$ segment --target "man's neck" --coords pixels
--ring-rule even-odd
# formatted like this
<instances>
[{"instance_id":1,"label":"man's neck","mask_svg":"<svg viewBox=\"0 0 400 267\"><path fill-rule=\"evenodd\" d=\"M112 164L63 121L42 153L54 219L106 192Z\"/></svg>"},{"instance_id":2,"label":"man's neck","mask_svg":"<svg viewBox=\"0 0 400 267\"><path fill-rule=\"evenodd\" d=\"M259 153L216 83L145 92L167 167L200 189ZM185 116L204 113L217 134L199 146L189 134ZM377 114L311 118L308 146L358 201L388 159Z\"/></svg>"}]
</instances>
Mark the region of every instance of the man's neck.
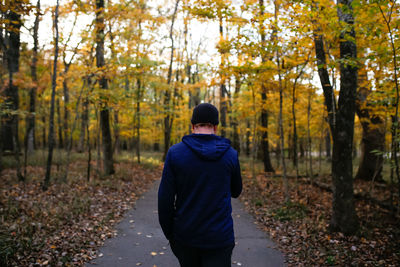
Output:
<instances>
[{"instance_id":1,"label":"man's neck","mask_svg":"<svg viewBox=\"0 0 400 267\"><path fill-rule=\"evenodd\" d=\"M214 130L209 128L197 128L195 129L194 129L193 133L196 134L215 134Z\"/></svg>"}]
</instances>

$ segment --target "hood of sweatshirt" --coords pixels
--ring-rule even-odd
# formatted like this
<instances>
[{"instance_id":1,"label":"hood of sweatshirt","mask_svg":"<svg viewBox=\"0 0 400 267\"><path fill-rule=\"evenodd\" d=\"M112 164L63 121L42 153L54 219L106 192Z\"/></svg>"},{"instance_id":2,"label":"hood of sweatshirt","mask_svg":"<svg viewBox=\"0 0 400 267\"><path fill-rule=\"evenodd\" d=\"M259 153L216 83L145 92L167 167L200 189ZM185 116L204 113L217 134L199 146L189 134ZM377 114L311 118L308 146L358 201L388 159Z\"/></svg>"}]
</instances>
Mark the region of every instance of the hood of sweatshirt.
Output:
<instances>
[{"instance_id":1,"label":"hood of sweatshirt","mask_svg":"<svg viewBox=\"0 0 400 267\"><path fill-rule=\"evenodd\" d=\"M207 160L217 160L222 157L225 153L230 147L230 140L216 135L210 134L192 134L190 135L184 136L182 140L184 144L188 146L193 152L201 158Z\"/></svg>"}]
</instances>

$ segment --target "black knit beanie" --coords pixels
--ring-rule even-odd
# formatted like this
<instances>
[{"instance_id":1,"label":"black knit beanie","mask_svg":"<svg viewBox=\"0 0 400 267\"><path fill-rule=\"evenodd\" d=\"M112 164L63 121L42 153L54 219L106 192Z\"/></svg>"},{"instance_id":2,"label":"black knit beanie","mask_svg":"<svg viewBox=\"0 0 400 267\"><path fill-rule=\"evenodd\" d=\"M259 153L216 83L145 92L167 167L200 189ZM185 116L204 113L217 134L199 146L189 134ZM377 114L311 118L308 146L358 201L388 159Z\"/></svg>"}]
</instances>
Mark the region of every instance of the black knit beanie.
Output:
<instances>
[{"instance_id":1,"label":"black knit beanie","mask_svg":"<svg viewBox=\"0 0 400 267\"><path fill-rule=\"evenodd\" d=\"M213 125L218 125L219 123L219 114L217 108L211 104L207 103L203 103L198 105L193 109L192 119L191 117L191 123L194 125L200 123L209 123Z\"/></svg>"}]
</instances>

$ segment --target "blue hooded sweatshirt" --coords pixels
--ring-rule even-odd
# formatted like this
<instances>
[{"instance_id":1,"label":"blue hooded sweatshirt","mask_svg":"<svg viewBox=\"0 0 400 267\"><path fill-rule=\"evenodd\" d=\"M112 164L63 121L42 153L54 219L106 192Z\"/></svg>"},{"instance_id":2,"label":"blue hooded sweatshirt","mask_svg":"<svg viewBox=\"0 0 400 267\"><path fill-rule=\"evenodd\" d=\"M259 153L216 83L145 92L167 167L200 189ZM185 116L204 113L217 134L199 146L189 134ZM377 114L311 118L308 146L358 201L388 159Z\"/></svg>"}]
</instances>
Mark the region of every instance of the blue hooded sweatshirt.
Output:
<instances>
[{"instance_id":1,"label":"blue hooded sweatshirt","mask_svg":"<svg viewBox=\"0 0 400 267\"><path fill-rule=\"evenodd\" d=\"M182 141L169 149L165 162L161 181L158 193L158 207L159 221L166 238L178 241L184 245L201 248L220 248L229 246L234 244L234 238L231 201L231 197L237 198L242 190L242 182L237 152L231 147L228 139L214 135L204 134L191 134L183 137Z\"/></svg>"}]
</instances>

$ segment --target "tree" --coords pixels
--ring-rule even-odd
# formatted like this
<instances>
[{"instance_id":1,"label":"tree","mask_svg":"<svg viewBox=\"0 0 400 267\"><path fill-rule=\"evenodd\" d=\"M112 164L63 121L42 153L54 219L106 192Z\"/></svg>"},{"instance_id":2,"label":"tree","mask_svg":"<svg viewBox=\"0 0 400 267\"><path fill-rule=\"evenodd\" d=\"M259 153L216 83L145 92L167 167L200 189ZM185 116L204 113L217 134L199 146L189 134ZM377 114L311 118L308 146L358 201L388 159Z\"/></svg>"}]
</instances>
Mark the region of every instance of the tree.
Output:
<instances>
[{"instance_id":1,"label":"tree","mask_svg":"<svg viewBox=\"0 0 400 267\"><path fill-rule=\"evenodd\" d=\"M75 30L76 23L78 18L78 14L76 13L72 27L67 39L62 50L62 58L64 69L62 73L63 83L64 109L64 113L62 127L63 134L65 142L65 147L68 151L70 148L68 147L73 145L69 143L70 137L69 139L70 129L69 123L70 113L69 105L70 103L70 90L68 86L68 73L70 69L72 63L78 51L80 45L84 38L81 38L80 40L72 50L72 54L69 60L67 60L67 51L69 43L73 34ZM91 31L92 25L90 25L89 32ZM60 112L57 113L61 116ZM60 137L62 135L60 131ZM74 5L74 3L71 4ZM58 119L61 120L61 118Z\"/></svg>"},{"instance_id":2,"label":"tree","mask_svg":"<svg viewBox=\"0 0 400 267\"><path fill-rule=\"evenodd\" d=\"M335 96L331 85L326 67L326 59L323 38L319 28L315 29L314 36L315 48L317 60L318 71L322 87L324 92L325 102L328 112L328 119L332 135L333 143L332 168L333 194L333 199L332 203L333 211L330 226L331 230L343 232L345 234L354 234L358 229L358 219L355 210L353 192L352 158L354 126L355 107L357 84L357 60L352 0L338 0L337 5L337 13L341 27L340 32L340 88L338 105L336 105Z\"/></svg>"},{"instance_id":3,"label":"tree","mask_svg":"<svg viewBox=\"0 0 400 267\"><path fill-rule=\"evenodd\" d=\"M368 97L371 93L371 85L369 84L367 74L364 68L361 68L358 77L359 88L357 92L356 107L356 112L362 126L361 153L359 166L354 179L361 179L369 181L382 181L383 155L385 140L385 133L384 120L369 104Z\"/></svg>"},{"instance_id":4,"label":"tree","mask_svg":"<svg viewBox=\"0 0 400 267\"><path fill-rule=\"evenodd\" d=\"M234 17L233 10L231 7L231 1L212 0L208 1L202 0L192 4L191 9L192 14L200 18L214 20L218 22L219 36L219 40L217 47L220 57L220 61L218 73L219 79L219 103L220 125L219 127L221 136L226 136L227 128L228 99L229 96L226 84L229 79L229 72L228 59L230 48L230 43L227 37L227 32L224 33L224 21L227 26L229 20Z\"/></svg>"},{"instance_id":5,"label":"tree","mask_svg":"<svg viewBox=\"0 0 400 267\"><path fill-rule=\"evenodd\" d=\"M261 141L264 169L265 172L274 172L274 168L272 166L269 153L268 125L268 119L267 102L266 104L267 96L267 92L265 82L262 82L261 87L261 97L262 101L261 103L262 107L261 114L261 120L262 132ZM260 10L260 23L261 48L261 60L264 65L266 61L266 36L264 22L265 21L264 14L265 7L264 4L264 0L259 0Z\"/></svg>"},{"instance_id":6,"label":"tree","mask_svg":"<svg viewBox=\"0 0 400 267\"><path fill-rule=\"evenodd\" d=\"M58 55L59 49L58 45L59 37L58 27L59 7L59 0L57 0L56 5L54 17L54 24L55 34L54 47L55 45L54 54L53 68L52 79L52 85L50 111L48 143L48 156L47 161L46 172L44 181L43 186L43 190L47 190L49 186L50 180L52 162L54 143L54 113L55 99L56 89L57 69Z\"/></svg>"},{"instance_id":7,"label":"tree","mask_svg":"<svg viewBox=\"0 0 400 267\"><path fill-rule=\"evenodd\" d=\"M14 83L14 75L19 71L20 45L20 29L22 25L21 16L20 12L22 8L22 1L15 1L15 3L7 3L9 8L4 14L6 27L5 36L1 38L1 45L6 63L8 75L8 84L4 92L6 104L9 110L17 111L19 107L18 87ZM13 115L9 112L2 118L4 121L2 131L2 136L1 140L3 143L3 149L5 150L14 151L14 144L13 137L18 135L18 133L14 131L18 129L18 115Z\"/></svg>"},{"instance_id":8,"label":"tree","mask_svg":"<svg viewBox=\"0 0 400 267\"><path fill-rule=\"evenodd\" d=\"M112 146L112 140L110 126L110 119L108 103L108 97L106 92L108 91L108 82L105 73L104 45L105 34L104 33L105 24L104 21L104 0L96 0L96 65L100 72L98 80L99 85L101 89L105 91L100 104L100 117L102 137L103 153L103 162L104 172L106 175L110 175L114 173L113 151Z\"/></svg>"},{"instance_id":9,"label":"tree","mask_svg":"<svg viewBox=\"0 0 400 267\"><path fill-rule=\"evenodd\" d=\"M220 70L220 103L219 107L220 119L221 124L220 127L221 136L224 137L226 136L227 118L228 105L227 104L227 98L226 79L227 79L224 68L225 68L227 54L225 41L223 28L224 28L223 22L224 16L226 20L228 14L227 10L227 6L230 2L226 3L221 1L216 1L216 16L219 22L219 36L220 34L219 47L220 55L221 59L219 72Z\"/></svg>"},{"instance_id":10,"label":"tree","mask_svg":"<svg viewBox=\"0 0 400 267\"><path fill-rule=\"evenodd\" d=\"M20 50L20 29L22 25L22 21L21 16L28 13L30 8L23 0L18 0L16 1L5 1L5 5L6 9L4 14L5 20L2 24L6 24L6 30L4 38L1 34L1 38L0 43L1 49L4 53L4 58L7 63L8 79L8 85L5 86L5 106L7 111L2 114L1 113L3 122L0 135L2 144L2 149L13 151L17 164L17 175L19 180L25 180L21 172L19 155L20 151L19 132L19 98L18 87L14 82L14 75L19 72Z\"/></svg>"},{"instance_id":11,"label":"tree","mask_svg":"<svg viewBox=\"0 0 400 267\"><path fill-rule=\"evenodd\" d=\"M394 1L373 1L372 3L376 5L383 20L386 31L383 35L389 45L390 48L386 50L386 54L391 55L388 57L387 63L391 63L392 70L387 72L391 80L390 85L390 89L392 97L391 104L394 109L393 113L390 115L391 119L391 163L390 182L394 184L394 174L397 178L398 194L400 194L400 169L398 156L399 146L399 113L400 87L398 79L399 79L398 51L399 44L398 39L400 27L398 13L399 5ZM393 190L392 188L390 198L392 206L393 204ZM400 212L400 203L398 203L397 207ZM390 50L390 53L387 51Z\"/></svg>"},{"instance_id":12,"label":"tree","mask_svg":"<svg viewBox=\"0 0 400 267\"><path fill-rule=\"evenodd\" d=\"M171 20L171 24L169 34L169 38L171 42L171 47L170 58L167 76L167 87L164 93L164 106L165 110L164 125L164 149L163 160L165 160L168 150L170 146L173 117L171 113L171 95L170 88L172 80L172 72L174 56L174 48L175 50L173 31L178 8L180 0L176 0L174 7L174 9Z\"/></svg>"},{"instance_id":13,"label":"tree","mask_svg":"<svg viewBox=\"0 0 400 267\"><path fill-rule=\"evenodd\" d=\"M38 34L40 18L40 0L38 0L36 7L36 15L34 24L33 29L33 44L34 42L31 69L31 73L33 85L29 92L29 113L27 117L26 129L25 146L25 157L27 156L27 152L30 152L34 150L36 145L35 138L35 124L36 118L35 114L36 110L36 98L38 83L37 71L38 51Z\"/></svg>"},{"instance_id":14,"label":"tree","mask_svg":"<svg viewBox=\"0 0 400 267\"><path fill-rule=\"evenodd\" d=\"M283 89L281 69L282 67L281 50L278 46L278 38L277 34L278 20L279 6L280 8L279 2L276 0L274 2L274 26L272 40L273 38L274 47L276 54L276 66L278 74L279 98L279 126L280 152L282 164L282 174L284 189L285 201L289 203L290 199L288 179L286 175L286 167L284 147L284 139L283 116Z\"/></svg>"}]
</instances>

